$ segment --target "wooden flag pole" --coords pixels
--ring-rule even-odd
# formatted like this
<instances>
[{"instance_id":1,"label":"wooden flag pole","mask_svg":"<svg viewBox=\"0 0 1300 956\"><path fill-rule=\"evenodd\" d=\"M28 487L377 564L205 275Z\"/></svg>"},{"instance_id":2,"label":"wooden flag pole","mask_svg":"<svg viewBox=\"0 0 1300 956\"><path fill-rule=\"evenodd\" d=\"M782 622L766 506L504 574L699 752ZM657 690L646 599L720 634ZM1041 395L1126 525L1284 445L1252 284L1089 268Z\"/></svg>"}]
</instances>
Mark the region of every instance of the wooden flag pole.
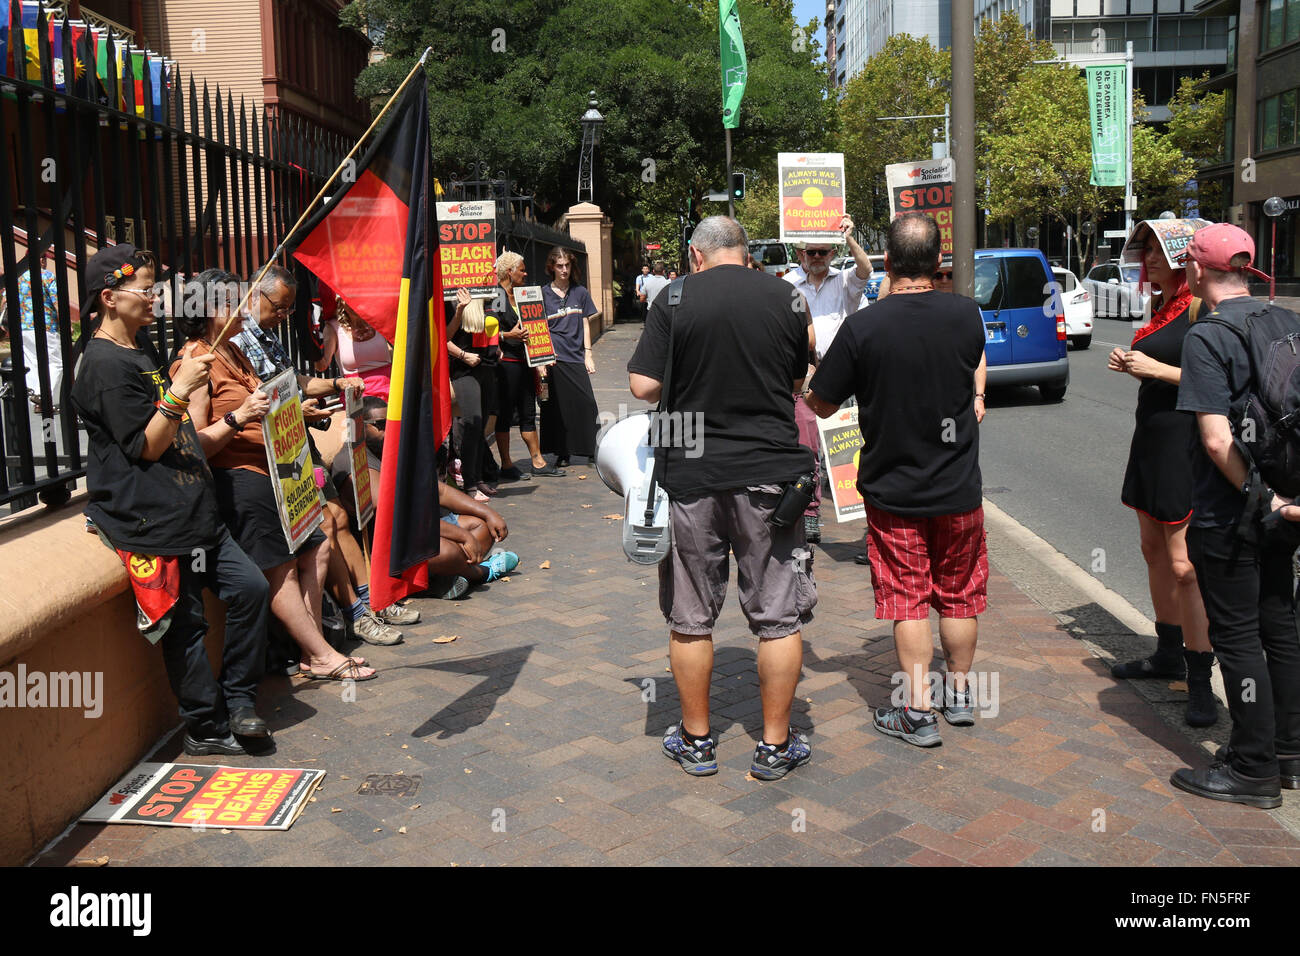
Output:
<instances>
[{"instance_id":1,"label":"wooden flag pole","mask_svg":"<svg viewBox=\"0 0 1300 956\"><path fill-rule=\"evenodd\" d=\"M224 340L232 325L248 306L252 293L257 288L271 266L281 256L288 241L307 218L317 204L370 135L374 131L415 75L416 71L422 66L431 51L429 46L423 54L351 150L344 158L302 213L298 220L286 234L285 239L276 247L267 263L263 266L249 286L243 298L209 348L209 352L215 351L216 346Z\"/></svg>"}]
</instances>

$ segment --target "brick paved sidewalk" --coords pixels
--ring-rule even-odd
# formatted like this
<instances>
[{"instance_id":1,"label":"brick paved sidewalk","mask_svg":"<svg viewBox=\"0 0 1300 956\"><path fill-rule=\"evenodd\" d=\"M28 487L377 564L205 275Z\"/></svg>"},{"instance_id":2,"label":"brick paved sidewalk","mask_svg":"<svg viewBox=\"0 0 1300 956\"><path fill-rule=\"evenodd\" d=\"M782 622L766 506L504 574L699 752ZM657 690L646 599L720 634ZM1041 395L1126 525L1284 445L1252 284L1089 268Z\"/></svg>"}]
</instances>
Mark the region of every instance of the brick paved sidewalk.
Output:
<instances>
[{"instance_id":1,"label":"brick paved sidewalk","mask_svg":"<svg viewBox=\"0 0 1300 956\"><path fill-rule=\"evenodd\" d=\"M523 563L514 575L457 602L415 601L424 618L398 647L364 649L382 676L356 686L356 702L343 702L338 685L276 678L264 682L259 708L272 722L279 751L270 759L228 758L227 762L328 769L324 789L289 832L196 832L183 828L78 825L38 861L48 866L101 857L136 865L545 864L1145 864L1300 865L1300 843L1268 812L1192 798L1167 786L1171 770L1205 758L1001 573L994 569L975 669L997 676L999 712L966 729L942 726L944 746L922 751L874 732L871 708L888 703L895 664L889 625L873 620L868 571L853 563L862 524L828 525L814 564L821 602L805 634L805 667L793 718L814 746L812 762L778 783L745 778L761 725L753 641L731 591L718 631L713 697L721 770L713 778L691 778L660 754L660 737L679 712L666 657L667 631L658 609L655 572L626 563L614 514L623 508L590 468L575 464L566 478L505 485L497 501ZM629 400L623 368L640 328L622 324L596 344L598 398L605 409ZM420 775L419 792L399 797L358 795L368 774ZM182 759L175 736L154 759Z\"/></svg>"}]
</instances>

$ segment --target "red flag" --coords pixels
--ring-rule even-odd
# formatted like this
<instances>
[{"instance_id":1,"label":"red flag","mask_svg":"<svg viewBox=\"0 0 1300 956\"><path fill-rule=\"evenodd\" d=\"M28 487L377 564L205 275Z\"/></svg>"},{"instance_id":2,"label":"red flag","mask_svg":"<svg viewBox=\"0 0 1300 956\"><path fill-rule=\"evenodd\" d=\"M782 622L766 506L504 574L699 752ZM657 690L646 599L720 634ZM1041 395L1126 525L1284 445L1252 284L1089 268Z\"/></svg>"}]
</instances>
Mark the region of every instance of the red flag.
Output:
<instances>
[{"instance_id":1,"label":"red flag","mask_svg":"<svg viewBox=\"0 0 1300 956\"><path fill-rule=\"evenodd\" d=\"M376 517L370 589L371 606L379 609L428 586L427 561L439 553L439 515L436 484L436 453L451 428L450 399L440 277L432 265L436 259L431 222L429 131L426 73L420 65L382 130L324 208L312 217L285 245L297 248L293 255L394 344L394 353Z\"/></svg>"}]
</instances>

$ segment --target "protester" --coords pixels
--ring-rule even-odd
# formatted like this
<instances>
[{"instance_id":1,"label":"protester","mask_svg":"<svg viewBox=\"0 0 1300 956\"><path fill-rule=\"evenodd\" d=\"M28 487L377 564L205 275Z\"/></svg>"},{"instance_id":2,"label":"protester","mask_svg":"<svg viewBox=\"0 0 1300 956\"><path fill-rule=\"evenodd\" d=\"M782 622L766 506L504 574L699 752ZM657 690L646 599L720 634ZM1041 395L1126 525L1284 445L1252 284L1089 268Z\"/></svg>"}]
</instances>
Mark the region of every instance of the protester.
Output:
<instances>
[{"instance_id":1,"label":"protester","mask_svg":"<svg viewBox=\"0 0 1300 956\"><path fill-rule=\"evenodd\" d=\"M296 551L291 551L283 533L271 479L261 420L269 405L250 361L231 340L216 340L237 301L237 294L222 295L222 291L235 289L234 276L211 269L197 277L205 288L204 301L212 306L211 315L177 317L188 339L173 367L173 374L185 358L210 352L215 356L207 386L192 393L189 412L213 472L221 516L238 542L270 584L270 610L301 651L308 668L303 674L314 679L368 680L376 676L375 670L333 649L323 637L321 618L321 583L329 568L329 550L325 534L317 528ZM347 380L345 386L360 387L359 381ZM379 643L396 643L385 635Z\"/></svg>"},{"instance_id":2,"label":"protester","mask_svg":"<svg viewBox=\"0 0 1300 956\"><path fill-rule=\"evenodd\" d=\"M556 362L542 369L540 374L549 381L549 399L543 411L543 449L555 453L555 470L567 467L571 454L577 454L591 460L595 453L598 409L590 379L595 370L590 337L590 322L600 315L587 289L574 280L575 260L571 252L556 246L548 255L546 270L552 278L542 289L544 307L556 354ZM534 475L552 473L534 468Z\"/></svg>"},{"instance_id":3,"label":"protester","mask_svg":"<svg viewBox=\"0 0 1300 956\"><path fill-rule=\"evenodd\" d=\"M942 743L926 681L933 650L928 611L933 607L940 613L940 640L947 666L942 712L952 726L973 725L975 704L968 678L977 645L977 616L985 611L988 565L984 538L978 426L984 415L984 323L973 300L933 290L933 277L940 263L940 229L931 217L910 212L893 220L888 229L885 265L894 289L887 303L851 315L820 363L805 401L820 418L832 415L851 394L857 397L863 442L857 485L866 503L876 619L891 619L901 674L910 693L903 706L877 709L874 720L876 730L924 748Z\"/></svg>"},{"instance_id":4,"label":"protester","mask_svg":"<svg viewBox=\"0 0 1300 956\"><path fill-rule=\"evenodd\" d=\"M527 273L522 256L512 252L504 252L498 258L495 265L499 283L496 297L488 313L497 319L500 330L500 363L497 367L499 406L495 431L495 438L500 460L500 478L507 481L529 480L532 472L524 472L514 465L510 450L510 427L517 424L531 460L531 470L545 475L549 466L541 453L536 421L536 400L535 371L527 364L526 335L514 298L514 292L526 281Z\"/></svg>"},{"instance_id":5,"label":"protester","mask_svg":"<svg viewBox=\"0 0 1300 956\"><path fill-rule=\"evenodd\" d=\"M1195 417L1176 409L1181 375L1181 357L1184 340L1202 305L1188 289L1184 268L1171 268L1159 237L1143 222L1127 246L1141 254L1141 288L1154 288L1151 321L1136 331L1130 349L1115 347L1108 357L1108 368L1140 380L1135 426L1121 496L1122 502L1137 513L1142 554L1147 564L1149 587L1156 619L1157 651L1148 657L1114 665L1110 673L1120 679L1150 678L1188 681L1188 701L1183 719L1192 727L1212 726L1219 717L1210 678L1214 659L1208 635L1208 623L1187 547L1187 530L1191 512L1192 482L1189 456L1196 438Z\"/></svg>"},{"instance_id":6,"label":"protester","mask_svg":"<svg viewBox=\"0 0 1300 956\"><path fill-rule=\"evenodd\" d=\"M482 300L473 300L466 289L458 289L455 313L447 331L447 349L451 362L449 373L461 414L454 421L453 440L460 456L463 487L478 500L485 501L497 493L485 479L484 464L488 454L485 432L488 421L498 413L498 380L496 370L501 352L497 319L486 314Z\"/></svg>"},{"instance_id":7,"label":"protester","mask_svg":"<svg viewBox=\"0 0 1300 956\"><path fill-rule=\"evenodd\" d=\"M1273 493L1255 462L1246 456L1264 426L1247 415L1247 400L1270 386L1256 378L1250 343L1257 337L1276 342L1300 333L1300 315L1250 298L1246 273L1268 278L1251 266L1256 247L1247 233L1231 224L1216 224L1197 231L1187 248L1187 281L1192 294L1201 298L1209 312L1194 324L1184 340L1177 409L1195 414L1200 441L1192 446L1192 518L1186 541L1209 621L1209 636L1221 668L1232 727L1228 744L1208 767L1179 769L1171 777L1171 785L1198 796L1268 809L1281 806L1280 788L1300 789L1300 640L1297 631L1292 555L1300 541L1293 524L1271 529L1260 525L1260 515L1288 507L1292 502Z\"/></svg>"},{"instance_id":8,"label":"protester","mask_svg":"<svg viewBox=\"0 0 1300 956\"><path fill-rule=\"evenodd\" d=\"M697 421L698 446L688 450L684 423L678 441L666 442L663 484L671 499L672 550L660 565L660 606L670 626L670 659L682 706L681 720L667 730L662 750L689 774L705 775L717 772L716 744L710 728L709 691L713 661L712 633L727 590L729 549L737 555L741 609L759 642L757 663L763 711L763 733L753 755L750 774L764 780L778 779L810 759L811 747L790 725L790 712L802 665L802 630L816 602L816 589L807 560L802 523L797 520L778 528L769 522L786 486L813 470L808 450L800 447L790 394L800 389L807 368L808 326L787 286L777 278L746 269L747 238L738 221L714 215L695 227L689 251L694 274L681 281L682 298L678 306L668 304L673 291L658 297L628 367L632 394L642 401L659 401L666 375L671 376L663 409L679 421Z\"/></svg>"},{"instance_id":9,"label":"protester","mask_svg":"<svg viewBox=\"0 0 1300 956\"><path fill-rule=\"evenodd\" d=\"M828 350L846 316L857 311L873 267L869 256L853 237L854 222L848 215L841 217L838 228L855 260L854 270L840 270L829 267L834 250L830 244L822 242L800 243L799 257L805 275L791 284L803 297L811 319L815 342L813 367ZM815 415L796 395L795 404L801 444L810 449L816 462L814 494L804 514L807 539L814 544L820 541L821 464L819 431Z\"/></svg>"},{"instance_id":10,"label":"protester","mask_svg":"<svg viewBox=\"0 0 1300 956\"><path fill-rule=\"evenodd\" d=\"M391 383L393 348L386 338L350 308L342 296L336 296L335 315L325 323L322 356L315 364L316 371L327 371L336 354L342 373L348 377L359 377L364 383L363 394L387 401Z\"/></svg>"},{"instance_id":11,"label":"protester","mask_svg":"<svg viewBox=\"0 0 1300 956\"><path fill-rule=\"evenodd\" d=\"M515 569L520 562L517 553L493 547L508 536L508 528L502 516L487 505L482 504L439 480L438 487L439 503L444 512L440 524L441 548L438 556L428 561L430 577L429 591L435 598L452 599L460 597L472 587L497 580Z\"/></svg>"},{"instance_id":12,"label":"protester","mask_svg":"<svg viewBox=\"0 0 1300 956\"><path fill-rule=\"evenodd\" d=\"M662 261L655 261L653 274L644 280L643 287L646 297L646 313L648 317L649 308L653 306L654 301L657 296L670 283L665 274L665 268Z\"/></svg>"},{"instance_id":13,"label":"protester","mask_svg":"<svg viewBox=\"0 0 1300 956\"><path fill-rule=\"evenodd\" d=\"M168 677L186 727L182 748L188 755L243 754L246 749L235 737L270 738L267 723L255 713L256 690L265 662L268 585L225 527L219 515L213 479L187 408L208 382L214 356L190 356L174 364L170 382L154 356L141 347L137 333L153 324L155 260L151 253L124 243L102 249L88 261L83 279L89 302L82 315L100 314L102 320L86 347L70 397L87 433L88 518L122 558L133 581L157 594L148 573L156 568L174 602L145 634L161 644ZM204 641L207 631L202 590L206 585L227 605L220 678L213 676ZM252 419L266 411L265 396L242 404L240 413Z\"/></svg>"}]
</instances>

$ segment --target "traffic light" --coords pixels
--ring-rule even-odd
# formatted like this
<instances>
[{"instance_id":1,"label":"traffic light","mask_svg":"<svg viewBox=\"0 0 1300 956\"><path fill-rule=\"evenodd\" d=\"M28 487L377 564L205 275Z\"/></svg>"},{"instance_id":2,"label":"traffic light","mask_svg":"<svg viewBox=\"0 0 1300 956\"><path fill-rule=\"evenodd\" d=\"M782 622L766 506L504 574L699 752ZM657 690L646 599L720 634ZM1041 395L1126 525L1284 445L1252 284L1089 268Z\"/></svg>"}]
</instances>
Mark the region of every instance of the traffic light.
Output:
<instances>
[{"instance_id":1,"label":"traffic light","mask_svg":"<svg viewBox=\"0 0 1300 956\"><path fill-rule=\"evenodd\" d=\"M742 200L745 198L746 176L745 172L733 172L732 177L731 188L732 198L735 200Z\"/></svg>"}]
</instances>

